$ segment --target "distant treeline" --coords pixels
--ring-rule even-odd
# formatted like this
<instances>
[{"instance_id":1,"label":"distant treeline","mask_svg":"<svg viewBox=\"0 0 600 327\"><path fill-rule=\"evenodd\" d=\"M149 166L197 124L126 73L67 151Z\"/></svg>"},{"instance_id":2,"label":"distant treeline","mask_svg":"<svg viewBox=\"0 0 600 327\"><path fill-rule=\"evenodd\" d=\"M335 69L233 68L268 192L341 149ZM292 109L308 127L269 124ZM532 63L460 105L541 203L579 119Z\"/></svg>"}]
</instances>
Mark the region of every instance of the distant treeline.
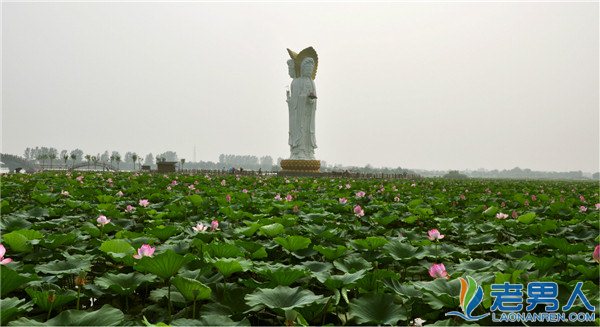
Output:
<instances>
[{"instance_id":1,"label":"distant treeline","mask_svg":"<svg viewBox=\"0 0 600 327\"><path fill-rule=\"evenodd\" d=\"M594 179L598 180L600 178L600 174L597 172L591 175L586 175L581 171L557 172L535 171L527 168L523 169L516 167L509 170L481 170L447 171L416 170L416 172L425 177L435 177L442 176L448 178L460 179L461 178L479 178L502 179L534 179L565 180L581 180Z\"/></svg>"}]
</instances>

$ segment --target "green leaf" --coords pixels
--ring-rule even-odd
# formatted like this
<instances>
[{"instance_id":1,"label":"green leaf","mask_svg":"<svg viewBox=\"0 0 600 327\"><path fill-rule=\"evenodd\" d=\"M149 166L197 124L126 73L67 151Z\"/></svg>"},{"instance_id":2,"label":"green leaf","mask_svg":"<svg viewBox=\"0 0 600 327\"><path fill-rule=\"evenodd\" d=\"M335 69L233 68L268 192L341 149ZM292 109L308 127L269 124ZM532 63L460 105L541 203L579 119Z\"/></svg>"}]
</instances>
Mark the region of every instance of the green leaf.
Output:
<instances>
[{"instance_id":1,"label":"green leaf","mask_svg":"<svg viewBox=\"0 0 600 327\"><path fill-rule=\"evenodd\" d=\"M44 236L38 231L27 229L23 229L15 231L2 235L3 241L5 243L9 246L11 250L18 252L31 252L33 249L31 242L33 240L40 239Z\"/></svg>"},{"instance_id":2,"label":"green leaf","mask_svg":"<svg viewBox=\"0 0 600 327\"><path fill-rule=\"evenodd\" d=\"M312 248L315 250L325 257L328 261L331 261L336 259L344 255L347 251L347 247L340 245L339 245L335 247L326 247L319 245L317 245Z\"/></svg>"},{"instance_id":3,"label":"green leaf","mask_svg":"<svg viewBox=\"0 0 600 327\"><path fill-rule=\"evenodd\" d=\"M288 236L284 238L282 237L277 237L273 240L287 250L291 252L297 251L303 249L307 249L311 242L309 238L301 236L294 235L292 236Z\"/></svg>"},{"instance_id":4,"label":"green leaf","mask_svg":"<svg viewBox=\"0 0 600 327\"><path fill-rule=\"evenodd\" d=\"M39 291L32 288L27 288L26 291L28 295L32 298L33 303L34 303L43 310L46 311L50 310L50 308L57 308L70 302L71 302L77 298L77 293L71 290L61 291L55 291L51 290ZM52 304L49 299L50 294L54 294L54 301Z\"/></svg>"},{"instance_id":5,"label":"green leaf","mask_svg":"<svg viewBox=\"0 0 600 327\"><path fill-rule=\"evenodd\" d=\"M51 249L55 249L63 245L71 245L75 242L77 238L77 234L75 232L71 232L66 234L52 234L47 236L43 238L41 245L47 248Z\"/></svg>"},{"instance_id":6,"label":"green leaf","mask_svg":"<svg viewBox=\"0 0 600 327\"><path fill-rule=\"evenodd\" d=\"M161 278L166 279L176 275L180 268L194 259L195 258L192 254L187 254L184 256L177 254L172 250L168 250L152 257L143 256L134 268L139 271L151 273Z\"/></svg>"},{"instance_id":7,"label":"green leaf","mask_svg":"<svg viewBox=\"0 0 600 327\"><path fill-rule=\"evenodd\" d=\"M64 261L55 260L45 264L39 265L34 268L37 272L54 275L78 274L83 271L89 271L91 268L91 256L82 255L78 255L70 256L65 253L66 260Z\"/></svg>"},{"instance_id":8,"label":"green leaf","mask_svg":"<svg viewBox=\"0 0 600 327\"><path fill-rule=\"evenodd\" d=\"M3 297L8 294L12 291L27 283L34 278L27 277L19 274L15 271L3 265L0 265L0 295Z\"/></svg>"},{"instance_id":9,"label":"green leaf","mask_svg":"<svg viewBox=\"0 0 600 327\"><path fill-rule=\"evenodd\" d=\"M117 274L107 273L102 276L95 279L93 283L103 289L108 289L111 291L120 295L127 295L131 294L143 283L150 283L154 281L155 277L151 275L146 275L135 272L125 274Z\"/></svg>"},{"instance_id":10,"label":"green leaf","mask_svg":"<svg viewBox=\"0 0 600 327\"><path fill-rule=\"evenodd\" d=\"M305 306L323 298L321 295L316 295L312 292L308 290L302 290L300 287L292 288L285 286L278 286L272 289L264 289L260 288L253 293L245 296L245 299L248 306L253 307L263 305L273 309L289 310Z\"/></svg>"},{"instance_id":11,"label":"green leaf","mask_svg":"<svg viewBox=\"0 0 600 327\"><path fill-rule=\"evenodd\" d=\"M371 263L359 256L350 256L340 260L336 261L333 263L336 268L344 272L348 273L352 273L361 270L370 270L373 268Z\"/></svg>"},{"instance_id":12,"label":"green leaf","mask_svg":"<svg viewBox=\"0 0 600 327\"><path fill-rule=\"evenodd\" d=\"M266 269L260 270L257 273L263 276L276 284L272 286L288 286L292 284L301 278L308 276L309 274L307 269L303 267L302 268L284 267L267 267Z\"/></svg>"},{"instance_id":13,"label":"green leaf","mask_svg":"<svg viewBox=\"0 0 600 327\"><path fill-rule=\"evenodd\" d=\"M136 251L130 243L123 239L114 239L108 240L103 242L100 247L100 250L108 254L112 257L119 260L119 261L123 261L124 258L128 258L132 263L133 255Z\"/></svg>"},{"instance_id":14,"label":"green leaf","mask_svg":"<svg viewBox=\"0 0 600 327\"><path fill-rule=\"evenodd\" d=\"M123 312L107 304L98 310L89 312L78 310L65 310L55 317L43 323L27 318L23 318L13 321L8 325L13 326L117 326L121 324L124 318Z\"/></svg>"},{"instance_id":15,"label":"green leaf","mask_svg":"<svg viewBox=\"0 0 600 327\"><path fill-rule=\"evenodd\" d=\"M31 199L38 201L40 203L45 205L53 202L57 200L57 195L50 193L34 193L31 195Z\"/></svg>"},{"instance_id":16,"label":"green leaf","mask_svg":"<svg viewBox=\"0 0 600 327\"><path fill-rule=\"evenodd\" d=\"M394 259L400 261L406 260L407 261L415 259L421 259L425 256L425 252L419 250L419 248L413 246L407 243L403 243L398 241L393 241L386 244L383 249Z\"/></svg>"},{"instance_id":17,"label":"green leaf","mask_svg":"<svg viewBox=\"0 0 600 327\"><path fill-rule=\"evenodd\" d=\"M247 319L237 322L226 316L221 315L209 314L204 314L198 319L188 319L182 318L175 320L171 322L171 326L250 326L250 323Z\"/></svg>"},{"instance_id":18,"label":"green leaf","mask_svg":"<svg viewBox=\"0 0 600 327\"><path fill-rule=\"evenodd\" d=\"M535 220L536 216L537 215L533 212L530 212L519 216L517 219L520 222L525 224L529 224Z\"/></svg>"},{"instance_id":19,"label":"green leaf","mask_svg":"<svg viewBox=\"0 0 600 327\"><path fill-rule=\"evenodd\" d=\"M211 243L204 246L202 249L212 257L221 258L226 258L243 257L243 252L239 248L232 244L224 243Z\"/></svg>"},{"instance_id":20,"label":"green leaf","mask_svg":"<svg viewBox=\"0 0 600 327\"><path fill-rule=\"evenodd\" d=\"M225 258L214 261L213 264L224 277L226 278L237 272L247 271L251 266L251 262L247 260L241 260L233 258Z\"/></svg>"},{"instance_id":21,"label":"green leaf","mask_svg":"<svg viewBox=\"0 0 600 327\"><path fill-rule=\"evenodd\" d=\"M328 276L324 281L321 276L317 278L326 285L329 289L339 289L343 287L351 284L364 277L365 273L365 270L360 270L353 273L346 273L342 275L332 275Z\"/></svg>"},{"instance_id":22,"label":"green leaf","mask_svg":"<svg viewBox=\"0 0 600 327\"><path fill-rule=\"evenodd\" d=\"M25 299L21 299L14 297L12 298L8 298L0 299L0 325L6 326L8 322L12 320L17 316L26 312L30 311L33 305L31 302L26 302Z\"/></svg>"},{"instance_id":23,"label":"green leaf","mask_svg":"<svg viewBox=\"0 0 600 327\"><path fill-rule=\"evenodd\" d=\"M164 242L164 241L168 239L172 236L177 234L180 232L178 227L172 226L163 226L161 225L150 230L149 233L155 236Z\"/></svg>"},{"instance_id":24,"label":"green leaf","mask_svg":"<svg viewBox=\"0 0 600 327\"><path fill-rule=\"evenodd\" d=\"M542 238L542 243L546 244L553 248L558 249L561 253L566 254L576 254L576 253L588 251L588 246L582 243L574 243L576 244L569 243L569 241L563 238L552 237Z\"/></svg>"},{"instance_id":25,"label":"green leaf","mask_svg":"<svg viewBox=\"0 0 600 327\"><path fill-rule=\"evenodd\" d=\"M368 294L357 299L353 299L349 305L349 312L352 317L354 317L359 324L379 324L396 325L398 321L408 319L405 311L402 306L396 304L394 296L389 294Z\"/></svg>"},{"instance_id":26,"label":"green leaf","mask_svg":"<svg viewBox=\"0 0 600 327\"><path fill-rule=\"evenodd\" d=\"M187 196L187 199L191 202L193 206L197 207L201 207L203 203L204 200L203 199L200 195L194 194L192 195Z\"/></svg>"},{"instance_id":27,"label":"green leaf","mask_svg":"<svg viewBox=\"0 0 600 327\"><path fill-rule=\"evenodd\" d=\"M173 278L172 283L180 292L186 300L191 301L205 299L209 299L211 296L212 290L207 286L201 282L193 279L179 276Z\"/></svg>"},{"instance_id":28,"label":"green leaf","mask_svg":"<svg viewBox=\"0 0 600 327\"><path fill-rule=\"evenodd\" d=\"M285 228L282 224L278 223L275 223L263 226L259 227L260 232L270 237L273 237L277 235L281 234L284 232Z\"/></svg>"},{"instance_id":29,"label":"green leaf","mask_svg":"<svg viewBox=\"0 0 600 327\"><path fill-rule=\"evenodd\" d=\"M359 239L352 241L360 248L365 249L371 251L379 248L382 247L388 243L387 239L383 237L377 236L371 236L364 239Z\"/></svg>"}]
</instances>

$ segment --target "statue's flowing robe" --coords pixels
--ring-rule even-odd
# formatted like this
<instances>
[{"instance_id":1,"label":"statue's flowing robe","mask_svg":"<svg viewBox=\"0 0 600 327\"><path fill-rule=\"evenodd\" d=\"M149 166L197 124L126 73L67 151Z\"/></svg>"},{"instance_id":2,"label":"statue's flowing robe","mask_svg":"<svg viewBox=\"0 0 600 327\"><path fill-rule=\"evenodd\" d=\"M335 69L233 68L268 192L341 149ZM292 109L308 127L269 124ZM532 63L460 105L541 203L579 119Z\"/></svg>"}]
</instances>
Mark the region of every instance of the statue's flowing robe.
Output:
<instances>
[{"instance_id":1,"label":"statue's flowing robe","mask_svg":"<svg viewBox=\"0 0 600 327\"><path fill-rule=\"evenodd\" d=\"M313 93L316 97L316 91L314 81L308 77L301 77L293 79L291 87L291 96L288 104L289 110L289 143L291 151L291 159L314 159L314 149L317 147L315 133L315 121L316 99L310 99L309 94Z\"/></svg>"}]
</instances>

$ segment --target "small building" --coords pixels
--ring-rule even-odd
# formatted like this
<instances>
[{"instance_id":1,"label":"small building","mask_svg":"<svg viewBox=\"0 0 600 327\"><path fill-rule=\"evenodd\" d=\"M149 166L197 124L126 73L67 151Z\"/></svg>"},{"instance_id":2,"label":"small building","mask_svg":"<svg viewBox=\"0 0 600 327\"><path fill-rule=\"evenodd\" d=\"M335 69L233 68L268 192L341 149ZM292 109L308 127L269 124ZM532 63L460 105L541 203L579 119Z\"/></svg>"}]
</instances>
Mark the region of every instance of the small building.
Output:
<instances>
[{"instance_id":1,"label":"small building","mask_svg":"<svg viewBox=\"0 0 600 327\"><path fill-rule=\"evenodd\" d=\"M141 168L142 171L149 171L151 170L151 166L149 165L142 165Z\"/></svg>"},{"instance_id":2,"label":"small building","mask_svg":"<svg viewBox=\"0 0 600 327\"><path fill-rule=\"evenodd\" d=\"M174 162L164 161L162 162L157 162L157 172L163 173L174 172L176 171L176 166L177 162Z\"/></svg>"}]
</instances>

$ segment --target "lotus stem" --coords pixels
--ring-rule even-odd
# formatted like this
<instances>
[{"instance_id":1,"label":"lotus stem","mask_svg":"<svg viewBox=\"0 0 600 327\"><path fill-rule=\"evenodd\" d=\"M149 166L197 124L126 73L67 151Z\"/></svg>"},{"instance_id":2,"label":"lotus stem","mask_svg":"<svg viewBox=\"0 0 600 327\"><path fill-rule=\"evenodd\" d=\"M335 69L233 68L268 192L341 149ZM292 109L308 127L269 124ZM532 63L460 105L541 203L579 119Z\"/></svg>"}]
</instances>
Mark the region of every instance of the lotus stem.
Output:
<instances>
[{"instance_id":1,"label":"lotus stem","mask_svg":"<svg viewBox=\"0 0 600 327\"><path fill-rule=\"evenodd\" d=\"M80 308L80 288L82 287L77 286L77 296L76 309L79 310Z\"/></svg>"},{"instance_id":2,"label":"lotus stem","mask_svg":"<svg viewBox=\"0 0 600 327\"><path fill-rule=\"evenodd\" d=\"M172 314L171 294L170 285L171 287L170 278L167 279L168 295L168 320L169 324L171 322Z\"/></svg>"},{"instance_id":3,"label":"lotus stem","mask_svg":"<svg viewBox=\"0 0 600 327\"><path fill-rule=\"evenodd\" d=\"M196 307L196 298L194 298L193 305L193 312L192 319L195 319Z\"/></svg>"}]
</instances>

